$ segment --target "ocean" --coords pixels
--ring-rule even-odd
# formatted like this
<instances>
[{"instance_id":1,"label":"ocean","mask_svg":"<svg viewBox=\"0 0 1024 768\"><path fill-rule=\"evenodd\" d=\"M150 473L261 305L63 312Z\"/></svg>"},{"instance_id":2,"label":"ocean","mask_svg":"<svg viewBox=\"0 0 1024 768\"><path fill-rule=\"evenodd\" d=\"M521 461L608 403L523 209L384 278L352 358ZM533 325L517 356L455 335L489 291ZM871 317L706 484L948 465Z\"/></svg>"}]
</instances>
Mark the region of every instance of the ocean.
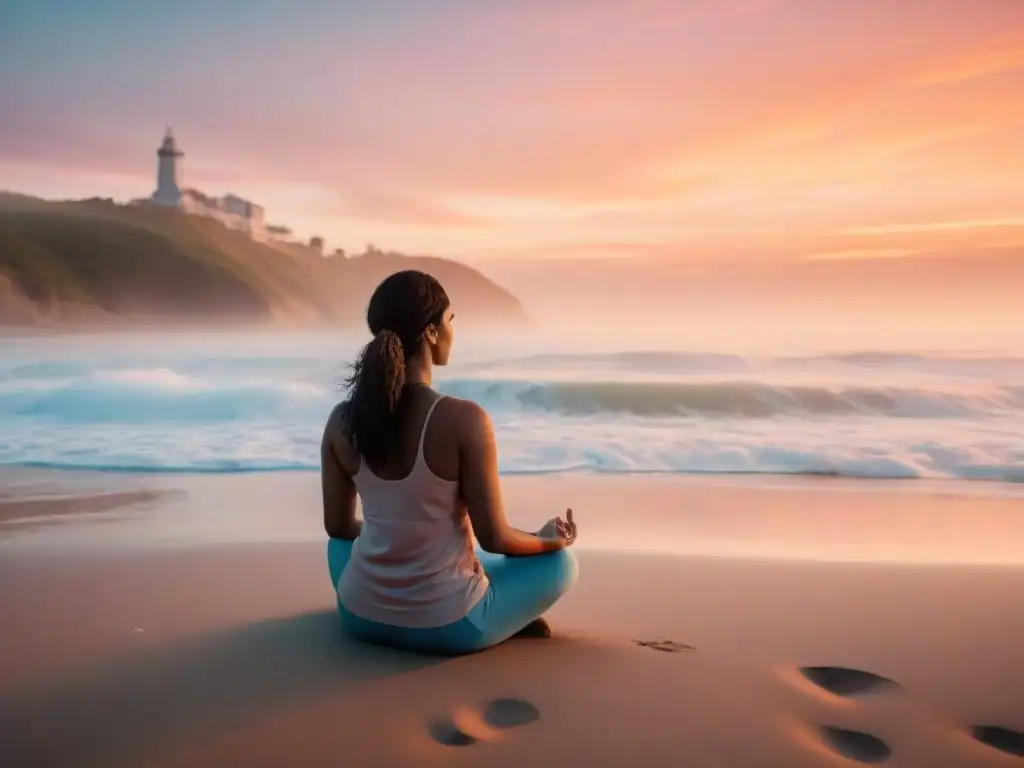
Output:
<instances>
[{"instance_id":1,"label":"ocean","mask_svg":"<svg viewBox=\"0 0 1024 768\"><path fill-rule=\"evenodd\" d=\"M1024 483L1024 356L975 352L940 353L873 351L756 355L676 349L609 349L594 345L559 350L557 344L479 336L457 342L453 364L435 373L440 391L475 400L487 408L496 424L502 473L664 473L838 476L871 479L951 479L1005 483ZM140 472L227 473L318 469L321 426L339 394L346 367L365 335L254 333L156 334L8 337L0 339L0 465Z\"/></svg>"}]
</instances>

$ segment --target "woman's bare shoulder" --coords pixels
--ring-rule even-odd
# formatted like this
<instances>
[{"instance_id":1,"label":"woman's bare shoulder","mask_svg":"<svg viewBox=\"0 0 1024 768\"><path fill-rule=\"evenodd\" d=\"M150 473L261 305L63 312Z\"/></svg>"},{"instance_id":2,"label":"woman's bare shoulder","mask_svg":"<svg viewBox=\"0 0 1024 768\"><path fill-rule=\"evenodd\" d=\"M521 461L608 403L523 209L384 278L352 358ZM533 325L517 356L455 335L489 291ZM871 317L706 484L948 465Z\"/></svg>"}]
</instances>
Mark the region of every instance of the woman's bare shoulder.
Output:
<instances>
[{"instance_id":1,"label":"woman's bare shoulder","mask_svg":"<svg viewBox=\"0 0 1024 768\"><path fill-rule=\"evenodd\" d=\"M475 401L446 396L437 405L437 416L444 422L445 426L461 435L477 433L482 430L488 432L492 430L491 420L485 409Z\"/></svg>"},{"instance_id":2,"label":"woman's bare shoulder","mask_svg":"<svg viewBox=\"0 0 1024 768\"><path fill-rule=\"evenodd\" d=\"M329 435L333 440L335 437L344 439L344 431L342 427L346 402L343 401L336 404L332 409L328 416L325 428L325 435Z\"/></svg>"}]
</instances>

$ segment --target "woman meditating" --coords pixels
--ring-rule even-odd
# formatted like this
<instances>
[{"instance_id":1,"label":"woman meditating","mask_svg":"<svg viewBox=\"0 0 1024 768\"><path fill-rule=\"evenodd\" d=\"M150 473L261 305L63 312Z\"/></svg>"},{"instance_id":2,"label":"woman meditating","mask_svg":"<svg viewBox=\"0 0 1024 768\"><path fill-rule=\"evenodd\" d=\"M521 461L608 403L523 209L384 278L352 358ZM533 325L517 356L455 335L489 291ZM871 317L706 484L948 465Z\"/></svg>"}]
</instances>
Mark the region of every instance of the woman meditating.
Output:
<instances>
[{"instance_id":1,"label":"woman meditating","mask_svg":"<svg viewBox=\"0 0 1024 768\"><path fill-rule=\"evenodd\" d=\"M577 575L577 560L567 548L576 540L572 511L551 520L536 534L514 529L506 520L500 491L496 443L490 419L478 404L438 394L431 386L433 366L447 364L453 341L453 315L448 297L437 279L417 271L403 271L386 278L372 294L366 318L373 337L353 366L346 400L334 408L327 422L321 447L324 524L329 537L328 562L344 630L359 639L431 653L460 654L482 650L518 634L545 637L551 632L542 615L569 589ZM356 517L357 495L362 503L362 522ZM474 550L474 533L482 551Z\"/></svg>"}]
</instances>

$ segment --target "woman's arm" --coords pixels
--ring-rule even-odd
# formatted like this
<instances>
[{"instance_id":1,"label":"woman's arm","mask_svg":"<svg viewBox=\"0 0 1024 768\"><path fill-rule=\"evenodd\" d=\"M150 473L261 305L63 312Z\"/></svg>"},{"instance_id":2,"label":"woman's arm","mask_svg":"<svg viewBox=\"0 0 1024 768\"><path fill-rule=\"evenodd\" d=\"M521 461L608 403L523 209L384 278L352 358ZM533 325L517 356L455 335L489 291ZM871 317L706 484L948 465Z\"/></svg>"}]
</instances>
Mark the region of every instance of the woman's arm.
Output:
<instances>
[{"instance_id":1,"label":"woman's arm","mask_svg":"<svg viewBox=\"0 0 1024 768\"><path fill-rule=\"evenodd\" d=\"M328 419L322 438L321 449L321 469L324 527L329 537L347 540L353 540L358 537L361 529L361 521L356 518L357 497L356 488L351 476L339 459L334 441L340 436L339 408L335 408Z\"/></svg>"},{"instance_id":2,"label":"woman's arm","mask_svg":"<svg viewBox=\"0 0 1024 768\"><path fill-rule=\"evenodd\" d=\"M566 547L566 540L561 537L542 537L513 528L506 519L501 496L496 441L490 418L480 405L467 401L460 401L459 428L460 480L461 488L476 538L484 550L492 553L513 556L535 555L558 550Z\"/></svg>"}]
</instances>

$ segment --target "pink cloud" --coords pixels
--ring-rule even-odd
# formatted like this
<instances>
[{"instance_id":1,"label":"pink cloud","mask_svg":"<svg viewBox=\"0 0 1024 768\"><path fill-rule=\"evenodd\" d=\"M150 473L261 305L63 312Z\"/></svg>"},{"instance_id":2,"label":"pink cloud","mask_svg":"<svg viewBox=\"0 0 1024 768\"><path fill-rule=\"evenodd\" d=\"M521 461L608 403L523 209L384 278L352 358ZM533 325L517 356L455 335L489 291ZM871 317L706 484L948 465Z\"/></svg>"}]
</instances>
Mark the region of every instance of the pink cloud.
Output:
<instances>
[{"instance_id":1,"label":"pink cloud","mask_svg":"<svg viewBox=\"0 0 1024 768\"><path fill-rule=\"evenodd\" d=\"M419 199L377 189L360 189L348 194L342 203L332 213L361 219L427 227L468 227L477 228L491 226L492 222L483 217L467 214L427 199Z\"/></svg>"}]
</instances>

